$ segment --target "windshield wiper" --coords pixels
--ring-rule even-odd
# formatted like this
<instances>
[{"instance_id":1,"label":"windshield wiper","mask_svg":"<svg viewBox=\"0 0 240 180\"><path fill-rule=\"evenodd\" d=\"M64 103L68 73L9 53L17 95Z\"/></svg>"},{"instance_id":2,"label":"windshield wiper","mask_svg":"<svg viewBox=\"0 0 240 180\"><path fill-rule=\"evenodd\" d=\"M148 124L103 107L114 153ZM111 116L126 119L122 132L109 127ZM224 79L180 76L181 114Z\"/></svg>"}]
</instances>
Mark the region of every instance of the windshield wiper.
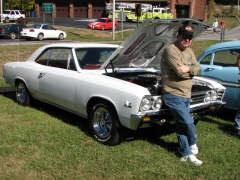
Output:
<instances>
[{"instance_id":1,"label":"windshield wiper","mask_svg":"<svg viewBox=\"0 0 240 180\"><path fill-rule=\"evenodd\" d=\"M119 55L118 53L114 58L110 60L108 64L106 65L104 69L105 69L106 74L108 74L107 69L107 68L109 65L110 64L112 68L112 72L114 75L115 76L114 68L113 63L113 62Z\"/></svg>"}]
</instances>

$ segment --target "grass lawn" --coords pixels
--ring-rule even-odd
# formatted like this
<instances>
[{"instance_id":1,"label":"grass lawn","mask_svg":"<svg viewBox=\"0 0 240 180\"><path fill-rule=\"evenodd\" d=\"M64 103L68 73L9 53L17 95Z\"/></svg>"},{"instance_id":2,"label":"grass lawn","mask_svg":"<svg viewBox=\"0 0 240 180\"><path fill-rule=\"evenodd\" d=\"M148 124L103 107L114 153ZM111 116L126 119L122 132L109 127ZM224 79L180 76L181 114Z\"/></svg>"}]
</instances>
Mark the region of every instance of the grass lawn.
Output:
<instances>
[{"instance_id":1,"label":"grass lawn","mask_svg":"<svg viewBox=\"0 0 240 180\"><path fill-rule=\"evenodd\" d=\"M28 180L43 179L133 179L166 179L170 180L187 179L196 179L200 180L211 179L238 179L240 162L239 157L239 149L240 139L232 133L233 119L234 114L230 111L222 113L229 115L221 118L206 116L197 124L197 132L199 139L198 145L200 150L198 158L203 161L203 166L196 166L192 163L179 161L177 150L178 145L176 136L174 132L174 126L158 127L147 129L143 129L131 132L126 141L116 146L106 146L99 143L92 139L89 135L88 124L86 120L72 114L46 104L40 102L33 107L22 107L15 102L14 96L14 92L9 92L0 94L0 107L1 111L0 122L0 130L1 134L0 143L0 179L8 180L15 180L24 179Z\"/></svg>"},{"instance_id":2,"label":"grass lawn","mask_svg":"<svg viewBox=\"0 0 240 180\"><path fill-rule=\"evenodd\" d=\"M1 134L0 143L0 179L7 180L30 180L43 179L50 180L54 179L63 180L67 179L72 180L86 179L93 180L107 179L111 180L120 179L131 179L135 180L142 179L186 180L227 179L239 179L240 175L239 169L240 165L239 155L240 153L240 138L233 134L233 125L234 111L228 111L224 110L219 117L206 116L200 120L197 126L197 134L199 138L198 144L200 151L197 157L204 162L202 166L196 166L192 163L180 161L177 153L178 145L174 126L158 127L147 129L143 129L131 132L126 140L117 146L106 146L97 142L89 135L88 122L84 119L72 114L41 102L32 107L23 107L17 104L15 100L14 92L7 92L5 93L0 93L0 130ZM0 74L2 74L2 67L4 63L12 61L25 61L36 49L43 45L20 45L18 46L0 46L0 50L2 53L0 57ZM218 43L220 41L194 41L193 48L197 56L208 46ZM7 86L1 78L0 86ZM87 35L82 34L81 37L87 39ZM72 33L73 38L79 35Z\"/></svg>"}]
</instances>

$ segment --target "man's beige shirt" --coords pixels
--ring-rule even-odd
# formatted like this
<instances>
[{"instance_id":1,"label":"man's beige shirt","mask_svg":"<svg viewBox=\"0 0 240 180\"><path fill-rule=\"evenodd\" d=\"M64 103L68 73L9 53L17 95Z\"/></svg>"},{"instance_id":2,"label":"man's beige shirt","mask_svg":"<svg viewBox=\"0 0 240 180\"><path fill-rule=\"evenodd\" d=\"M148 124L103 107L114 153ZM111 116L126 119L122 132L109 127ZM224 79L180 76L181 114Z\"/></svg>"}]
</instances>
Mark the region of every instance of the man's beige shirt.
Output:
<instances>
[{"instance_id":1,"label":"man's beige shirt","mask_svg":"<svg viewBox=\"0 0 240 180\"><path fill-rule=\"evenodd\" d=\"M194 53L190 47L186 48L183 52L179 49L173 44L167 46L163 53L161 63L162 84L163 86L162 93L170 93L170 94L186 98L191 98L192 78L195 75L199 75L201 70L201 68L197 61L195 56ZM181 64L188 65L190 69L190 71L189 72L182 75L178 75L177 72L177 68L180 66L177 64Z\"/></svg>"}]
</instances>

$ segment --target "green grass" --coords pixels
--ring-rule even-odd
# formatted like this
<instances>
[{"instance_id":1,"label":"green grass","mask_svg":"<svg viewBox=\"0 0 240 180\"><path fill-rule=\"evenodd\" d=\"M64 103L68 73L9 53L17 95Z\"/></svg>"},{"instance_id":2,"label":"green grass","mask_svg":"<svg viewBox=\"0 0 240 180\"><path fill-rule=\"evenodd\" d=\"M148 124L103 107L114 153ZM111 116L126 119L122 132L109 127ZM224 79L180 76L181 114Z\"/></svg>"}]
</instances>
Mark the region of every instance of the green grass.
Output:
<instances>
[{"instance_id":1,"label":"green grass","mask_svg":"<svg viewBox=\"0 0 240 180\"><path fill-rule=\"evenodd\" d=\"M237 179L239 176L239 147L240 139L232 133L233 122L214 117L205 117L197 124L197 133L199 137L199 141L198 145L200 149L199 155L196 156L204 162L203 166L198 167L189 162L185 163L180 161L177 155L177 151L178 145L176 136L174 132L174 126L163 127L159 127L131 132L127 139L119 145L110 147L101 144L92 139L89 134L87 121L74 115L46 104L40 103L32 108L19 106L14 99L14 93L3 93L0 97L1 104L0 129L1 133L0 144L0 160L1 162L0 179L8 180L19 179L33 180L38 179L167 179L171 180L186 179L196 179L200 180L211 179Z\"/></svg>"}]
</instances>

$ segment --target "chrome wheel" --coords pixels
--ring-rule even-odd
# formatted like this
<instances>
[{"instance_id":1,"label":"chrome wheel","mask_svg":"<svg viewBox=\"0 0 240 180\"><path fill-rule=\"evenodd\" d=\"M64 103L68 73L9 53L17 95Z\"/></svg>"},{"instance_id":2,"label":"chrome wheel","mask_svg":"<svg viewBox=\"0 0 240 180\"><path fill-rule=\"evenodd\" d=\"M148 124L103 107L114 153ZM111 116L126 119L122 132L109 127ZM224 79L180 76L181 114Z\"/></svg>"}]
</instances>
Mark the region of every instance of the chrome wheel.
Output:
<instances>
[{"instance_id":1,"label":"chrome wheel","mask_svg":"<svg viewBox=\"0 0 240 180\"><path fill-rule=\"evenodd\" d=\"M107 109L106 109L102 107L100 108L99 108L95 111L93 119L93 127L98 136L102 138L106 138L110 133L112 129L112 122L111 117Z\"/></svg>"},{"instance_id":2,"label":"chrome wheel","mask_svg":"<svg viewBox=\"0 0 240 180\"><path fill-rule=\"evenodd\" d=\"M94 104L93 105L90 111L89 119L90 129L93 136L97 141L107 145L115 145L119 143L121 139L122 132L121 131L122 127L120 126L116 110L115 109L112 104L103 100L102 101L98 101Z\"/></svg>"},{"instance_id":3,"label":"chrome wheel","mask_svg":"<svg viewBox=\"0 0 240 180\"><path fill-rule=\"evenodd\" d=\"M30 95L27 89L25 84L23 84L25 83L21 81L19 82L18 83L16 87L16 99L19 105L20 104L24 106L29 106L30 104Z\"/></svg>"}]
</instances>

